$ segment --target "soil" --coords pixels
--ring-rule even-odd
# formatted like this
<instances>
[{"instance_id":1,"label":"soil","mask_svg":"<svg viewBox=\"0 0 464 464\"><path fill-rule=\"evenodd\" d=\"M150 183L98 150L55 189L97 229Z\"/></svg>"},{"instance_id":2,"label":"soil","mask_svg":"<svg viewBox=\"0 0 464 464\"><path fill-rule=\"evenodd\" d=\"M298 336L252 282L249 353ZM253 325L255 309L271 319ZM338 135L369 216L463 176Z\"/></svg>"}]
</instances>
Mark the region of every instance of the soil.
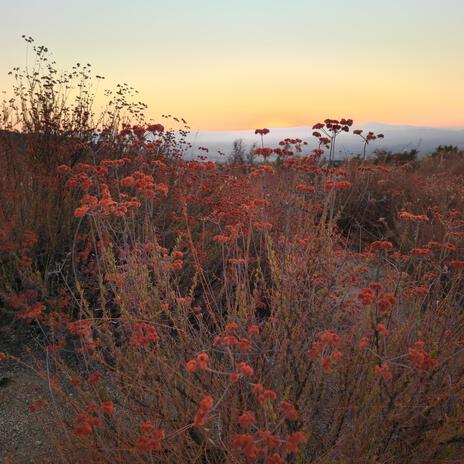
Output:
<instances>
[{"instance_id":1,"label":"soil","mask_svg":"<svg viewBox=\"0 0 464 464\"><path fill-rule=\"evenodd\" d=\"M52 444L50 440L51 434L46 432L52 427L51 419L47 419L46 415L30 412L31 404L39 398L46 398L48 394L48 384L35 374L33 370L10 358L0 363L0 462L7 464L20 464L35 463L40 464L57 463L57 456L54 456ZM22 341L27 340L34 340L33 328L28 327L14 328L9 325L0 327L0 350L19 359L27 364L40 354L38 346L31 342L27 345Z\"/></svg>"}]
</instances>

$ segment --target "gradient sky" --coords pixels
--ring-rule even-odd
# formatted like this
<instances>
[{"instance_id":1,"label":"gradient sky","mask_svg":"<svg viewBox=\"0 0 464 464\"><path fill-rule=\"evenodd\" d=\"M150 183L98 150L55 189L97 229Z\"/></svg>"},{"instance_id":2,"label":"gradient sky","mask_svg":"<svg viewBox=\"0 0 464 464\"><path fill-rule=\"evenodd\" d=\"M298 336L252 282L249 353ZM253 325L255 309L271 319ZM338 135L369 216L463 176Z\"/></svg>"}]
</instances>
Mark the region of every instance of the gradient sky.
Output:
<instances>
[{"instance_id":1,"label":"gradient sky","mask_svg":"<svg viewBox=\"0 0 464 464\"><path fill-rule=\"evenodd\" d=\"M128 82L140 91L141 99L149 105L148 115L157 120L162 113L170 113L186 118L194 129L228 130L261 127L308 125L327 117L351 117L357 122L380 121L390 123L464 128L464 0L333 0L329 2L308 0L267 1L250 0L0 0L2 18L0 32L0 91L11 87L7 73L13 66L24 65L26 57L22 34L33 36L38 44L44 44L51 49L60 68L67 69L77 61L93 63L94 71L107 77L106 87L116 82Z\"/></svg>"}]
</instances>

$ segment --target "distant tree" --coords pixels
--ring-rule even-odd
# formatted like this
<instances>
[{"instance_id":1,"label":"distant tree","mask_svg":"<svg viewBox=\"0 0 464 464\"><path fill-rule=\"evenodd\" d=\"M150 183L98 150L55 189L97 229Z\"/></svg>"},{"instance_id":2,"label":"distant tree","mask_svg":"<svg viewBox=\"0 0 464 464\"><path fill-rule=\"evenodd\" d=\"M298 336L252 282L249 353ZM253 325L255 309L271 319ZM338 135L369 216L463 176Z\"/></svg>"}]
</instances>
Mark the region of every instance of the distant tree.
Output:
<instances>
[{"instance_id":1,"label":"distant tree","mask_svg":"<svg viewBox=\"0 0 464 464\"><path fill-rule=\"evenodd\" d=\"M464 157L464 151L460 150L457 146L449 145L439 145L432 154L432 157L439 159L441 164L445 160L450 160Z\"/></svg>"},{"instance_id":2,"label":"distant tree","mask_svg":"<svg viewBox=\"0 0 464 464\"><path fill-rule=\"evenodd\" d=\"M457 153L459 150L457 146L449 145L439 145L435 150L433 154L431 155L439 155L443 153Z\"/></svg>"},{"instance_id":3,"label":"distant tree","mask_svg":"<svg viewBox=\"0 0 464 464\"><path fill-rule=\"evenodd\" d=\"M413 162L417 159L418 150L414 149L408 150L410 151L405 150L404 152L398 153L393 153L390 151L379 150L374 153L374 162L378 163L379 162L390 164L404 164L408 163Z\"/></svg>"},{"instance_id":4,"label":"distant tree","mask_svg":"<svg viewBox=\"0 0 464 464\"><path fill-rule=\"evenodd\" d=\"M244 163L253 164L254 162L254 154L253 154L256 144L253 144L249 149L242 139L236 139L233 143L232 149L227 158L227 162L230 164L246 164Z\"/></svg>"},{"instance_id":5,"label":"distant tree","mask_svg":"<svg viewBox=\"0 0 464 464\"><path fill-rule=\"evenodd\" d=\"M254 164L255 159L254 156L254 151L256 147L256 143L253 143L251 147L249 149L247 153L246 160L248 164Z\"/></svg>"},{"instance_id":6,"label":"distant tree","mask_svg":"<svg viewBox=\"0 0 464 464\"><path fill-rule=\"evenodd\" d=\"M245 163L246 151L246 146L243 141L243 139L236 139L233 143L232 150L228 156L227 161L231 164L243 164Z\"/></svg>"}]
</instances>

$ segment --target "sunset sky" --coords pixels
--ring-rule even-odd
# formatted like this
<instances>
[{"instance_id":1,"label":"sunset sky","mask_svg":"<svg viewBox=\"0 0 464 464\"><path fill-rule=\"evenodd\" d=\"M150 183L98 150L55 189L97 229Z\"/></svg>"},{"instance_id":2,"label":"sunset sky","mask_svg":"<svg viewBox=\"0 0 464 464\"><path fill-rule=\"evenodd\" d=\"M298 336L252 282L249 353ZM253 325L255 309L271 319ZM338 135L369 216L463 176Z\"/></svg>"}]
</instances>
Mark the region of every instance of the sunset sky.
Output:
<instances>
[{"instance_id":1,"label":"sunset sky","mask_svg":"<svg viewBox=\"0 0 464 464\"><path fill-rule=\"evenodd\" d=\"M12 84L6 73L13 67L26 64L26 47L20 36L26 34L50 48L60 68L68 68L77 61L92 63L96 73L106 76L105 85L109 87L116 82L128 82L140 91L140 98L149 105L148 115L156 120L163 112L185 117L194 129L226 130L262 127L309 125L327 117L350 117L361 123L372 121L446 127L464 127L464 0L333 0L329 2L306 0L269 1L253 0L162 0L1 0L2 22L0 30L0 90L8 90Z\"/></svg>"}]
</instances>

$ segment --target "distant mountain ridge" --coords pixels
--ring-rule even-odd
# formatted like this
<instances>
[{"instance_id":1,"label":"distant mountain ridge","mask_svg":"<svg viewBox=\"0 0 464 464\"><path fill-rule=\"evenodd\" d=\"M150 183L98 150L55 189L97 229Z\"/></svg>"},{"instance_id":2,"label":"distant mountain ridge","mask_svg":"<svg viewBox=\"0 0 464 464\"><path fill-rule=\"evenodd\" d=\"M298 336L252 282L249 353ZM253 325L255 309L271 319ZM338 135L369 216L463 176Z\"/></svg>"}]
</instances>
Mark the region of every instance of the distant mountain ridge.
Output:
<instances>
[{"instance_id":1,"label":"distant mountain ridge","mask_svg":"<svg viewBox=\"0 0 464 464\"><path fill-rule=\"evenodd\" d=\"M454 145L464 149L464 129L442 128L402 125L394 125L375 122L354 126L354 128L384 134L385 138L371 143L368 147L368 154L378 149L396 152L408 151L415 148L421 154L431 153L440 145ZM260 145L261 141L260 137L254 134L254 130L218 131L204 131L192 132L188 139L194 147L186 156L195 156L198 152L198 147L203 146L209 148L209 158L214 159L219 159L218 150L227 154L231 151L233 140L242 139L247 146L251 147L253 143ZM309 150L317 146L317 141L312 135L312 128L308 126L297 126L299 127L276 128L270 128L270 133L263 138L266 146L273 147L277 146L278 142L286 138L299 138L307 142ZM362 144L360 138L352 134L343 134L337 139L336 152L336 157L340 159L353 156L361 152Z\"/></svg>"}]
</instances>

